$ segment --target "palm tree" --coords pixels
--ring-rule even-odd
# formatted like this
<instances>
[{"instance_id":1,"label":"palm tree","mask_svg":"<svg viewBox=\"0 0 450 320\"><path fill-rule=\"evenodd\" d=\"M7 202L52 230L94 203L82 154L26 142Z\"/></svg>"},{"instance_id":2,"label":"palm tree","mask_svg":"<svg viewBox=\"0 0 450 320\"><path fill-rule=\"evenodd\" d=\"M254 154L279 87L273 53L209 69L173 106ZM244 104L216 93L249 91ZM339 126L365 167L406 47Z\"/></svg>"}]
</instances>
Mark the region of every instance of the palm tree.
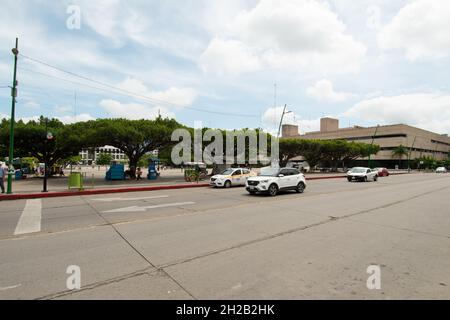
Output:
<instances>
[{"instance_id":1,"label":"palm tree","mask_svg":"<svg viewBox=\"0 0 450 320\"><path fill-rule=\"evenodd\" d=\"M408 151L406 147L402 145L397 146L392 152L392 157L394 158L398 158L399 160L399 168L401 168L401 161L403 157L408 155Z\"/></svg>"}]
</instances>

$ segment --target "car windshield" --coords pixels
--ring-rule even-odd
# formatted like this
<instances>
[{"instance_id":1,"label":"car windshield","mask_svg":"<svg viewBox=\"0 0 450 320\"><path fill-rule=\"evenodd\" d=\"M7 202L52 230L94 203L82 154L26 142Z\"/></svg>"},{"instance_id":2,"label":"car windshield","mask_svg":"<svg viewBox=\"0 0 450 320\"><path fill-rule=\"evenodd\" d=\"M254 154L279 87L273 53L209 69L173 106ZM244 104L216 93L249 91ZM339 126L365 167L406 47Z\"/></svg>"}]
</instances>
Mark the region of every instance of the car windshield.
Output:
<instances>
[{"instance_id":1,"label":"car windshield","mask_svg":"<svg viewBox=\"0 0 450 320\"><path fill-rule=\"evenodd\" d=\"M365 173L366 171L366 169L362 168L354 168L349 171L352 173Z\"/></svg>"},{"instance_id":2,"label":"car windshield","mask_svg":"<svg viewBox=\"0 0 450 320\"><path fill-rule=\"evenodd\" d=\"M221 174L222 175L230 175L235 171L232 169L228 169L224 170Z\"/></svg>"},{"instance_id":3,"label":"car windshield","mask_svg":"<svg viewBox=\"0 0 450 320\"><path fill-rule=\"evenodd\" d=\"M279 172L279 169L275 168L262 168L261 171L260 176L277 176Z\"/></svg>"}]
</instances>

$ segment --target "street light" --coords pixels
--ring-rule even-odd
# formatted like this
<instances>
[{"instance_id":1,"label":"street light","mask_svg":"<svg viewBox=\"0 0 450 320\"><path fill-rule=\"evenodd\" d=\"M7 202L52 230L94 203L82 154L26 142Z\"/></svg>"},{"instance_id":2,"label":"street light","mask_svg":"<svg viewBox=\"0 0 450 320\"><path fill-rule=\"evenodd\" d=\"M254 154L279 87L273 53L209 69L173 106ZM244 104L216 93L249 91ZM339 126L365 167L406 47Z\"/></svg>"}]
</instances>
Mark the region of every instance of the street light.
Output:
<instances>
[{"instance_id":1,"label":"street light","mask_svg":"<svg viewBox=\"0 0 450 320\"><path fill-rule=\"evenodd\" d=\"M7 194L12 194L12 176L14 172L13 162L14 156L13 152L14 148L14 136L15 114L15 106L17 95L17 78L16 80L17 72L17 63L19 51L18 48L18 38L16 38L15 48L11 49L14 56L14 67L13 84L11 89L12 105L11 109L10 128L10 134L9 157L9 168L8 173L7 190Z\"/></svg>"},{"instance_id":2,"label":"street light","mask_svg":"<svg viewBox=\"0 0 450 320\"><path fill-rule=\"evenodd\" d=\"M285 104L282 115L280 121L279 127L277 135L277 138L279 138L282 124L285 113L286 114L292 113L292 111L286 111L287 105Z\"/></svg>"},{"instance_id":3,"label":"street light","mask_svg":"<svg viewBox=\"0 0 450 320\"><path fill-rule=\"evenodd\" d=\"M52 133L48 131L48 118L46 118L45 121L45 126L44 155L44 172L43 191L41 192L48 192L47 187L47 174L48 168L47 170L48 164L47 166L48 160L48 141L53 139L53 135Z\"/></svg>"}]
</instances>

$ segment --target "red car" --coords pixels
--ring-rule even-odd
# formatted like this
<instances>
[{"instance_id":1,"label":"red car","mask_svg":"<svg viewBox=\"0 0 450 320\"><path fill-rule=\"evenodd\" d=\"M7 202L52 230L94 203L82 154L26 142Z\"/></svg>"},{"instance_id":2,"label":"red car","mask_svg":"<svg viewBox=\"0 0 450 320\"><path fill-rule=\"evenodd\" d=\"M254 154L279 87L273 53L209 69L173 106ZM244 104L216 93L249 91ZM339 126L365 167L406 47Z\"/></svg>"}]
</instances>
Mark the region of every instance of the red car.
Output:
<instances>
[{"instance_id":1,"label":"red car","mask_svg":"<svg viewBox=\"0 0 450 320\"><path fill-rule=\"evenodd\" d=\"M378 172L378 176L381 177L385 177L389 176L389 170L388 172L387 168L377 168Z\"/></svg>"}]
</instances>

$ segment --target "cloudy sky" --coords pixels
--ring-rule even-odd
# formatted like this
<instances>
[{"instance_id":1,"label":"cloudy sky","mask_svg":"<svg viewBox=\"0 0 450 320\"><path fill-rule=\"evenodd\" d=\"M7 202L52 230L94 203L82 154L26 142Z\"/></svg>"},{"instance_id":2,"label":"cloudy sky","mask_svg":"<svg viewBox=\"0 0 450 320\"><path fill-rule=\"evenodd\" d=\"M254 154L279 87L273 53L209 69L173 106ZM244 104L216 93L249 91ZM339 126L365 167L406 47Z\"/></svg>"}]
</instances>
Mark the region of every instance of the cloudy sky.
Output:
<instances>
[{"instance_id":1,"label":"cloudy sky","mask_svg":"<svg viewBox=\"0 0 450 320\"><path fill-rule=\"evenodd\" d=\"M276 129L284 103L290 111L285 123L299 123L302 132L316 130L321 116L339 117L342 126L405 123L442 133L450 133L450 0L440 0L185 0L143 1L99 0L93 1L3 0L0 15L0 117L10 114L9 86L12 81L13 57L11 51L15 38L19 36L19 93L16 117L28 119L41 115L56 117L67 123L103 117L153 118L159 114L174 117L182 123L193 126L195 121L201 121L205 126L225 128L262 127L272 131ZM78 8L81 17L79 29L77 23Z\"/></svg>"}]
</instances>

